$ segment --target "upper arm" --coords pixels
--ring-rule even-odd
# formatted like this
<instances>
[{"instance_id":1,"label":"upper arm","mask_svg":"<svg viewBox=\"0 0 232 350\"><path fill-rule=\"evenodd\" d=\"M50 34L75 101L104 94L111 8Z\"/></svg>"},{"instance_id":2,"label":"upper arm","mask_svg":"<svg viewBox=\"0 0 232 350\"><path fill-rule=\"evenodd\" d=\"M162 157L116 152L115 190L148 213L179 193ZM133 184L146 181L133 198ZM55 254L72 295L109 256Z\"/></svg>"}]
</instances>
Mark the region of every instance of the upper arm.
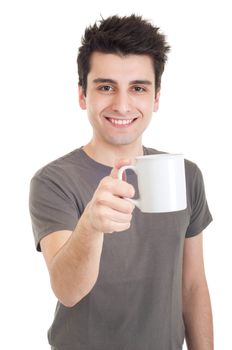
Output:
<instances>
[{"instance_id":1,"label":"upper arm","mask_svg":"<svg viewBox=\"0 0 232 350\"><path fill-rule=\"evenodd\" d=\"M46 242L43 245L43 252L45 252L47 245L49 249L51 244L52 255L54 248L56 251L56 246L60 247L66 238L75 228L81 214L76 203L72 198L72 195L67 187L65 177L62 173L62 170L58 167L50 166L45 168L32 178L30 186L29 205L33 231L36 247L39 252L42 248L40 242Z\"/></svg>"},{"instance_id":2,"label":"upper arm","mask_svg":"<svg viewBox=\"0 0 232 350\"><path fill-rule=\"evenodd\" d=\"M72 231L67 230L63 230L61 231L57 231L47 235L41 239L40 243L41 249L47 265L49 269L53 258L64 245L68 240L72 233Z\"/></svg>"},{"instance_id":3,"label":"upper arm","mask_svg":"<svg viewBox=\"0 0 232 350\"><path fill-rule=\"evenodd\" d=\"M186 238L184 243L183 260L183 289L187 291L194 287L206 282L205 275L204 265L203 248L203 234L202 233L190 238Z\"/></svg>"}]
</instances>

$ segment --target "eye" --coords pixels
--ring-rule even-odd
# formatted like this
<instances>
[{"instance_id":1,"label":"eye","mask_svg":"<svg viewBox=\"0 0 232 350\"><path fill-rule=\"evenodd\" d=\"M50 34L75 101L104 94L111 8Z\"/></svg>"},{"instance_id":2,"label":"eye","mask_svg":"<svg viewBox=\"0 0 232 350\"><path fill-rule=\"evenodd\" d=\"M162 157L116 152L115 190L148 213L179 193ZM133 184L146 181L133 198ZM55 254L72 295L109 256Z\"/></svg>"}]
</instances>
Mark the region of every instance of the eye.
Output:
<instances>
[{"instance_id":1,"label":"eye","mask_svg":"<svg viewBox=\"0 0 232 350\"><path fill-rule=\"evenodd\" d=\"M135 92L141 93L146 91L145 88L144 88L140 86L134 86L133 88Z\"/></svg>"},{"instance_id":2,"label":"eye","mask_svg":"<svg viewBox=\"0 0 232 350\"><path fill-rule=\"evenodd\" d=\"M113 87L109 85L102 85L104 86L100 86L99 85L98 90L106 92L110 92L113 91Z\"/></svg>"}]
</instances>

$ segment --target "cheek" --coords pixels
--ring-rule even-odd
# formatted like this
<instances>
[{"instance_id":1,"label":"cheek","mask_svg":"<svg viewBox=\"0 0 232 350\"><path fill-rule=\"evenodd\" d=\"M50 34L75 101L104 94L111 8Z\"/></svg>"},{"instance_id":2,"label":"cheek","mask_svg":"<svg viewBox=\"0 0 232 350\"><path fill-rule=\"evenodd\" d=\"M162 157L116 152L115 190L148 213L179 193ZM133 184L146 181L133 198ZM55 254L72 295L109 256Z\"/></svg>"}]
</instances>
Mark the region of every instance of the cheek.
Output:
<instances>
[{"instance_id":1,"label":"cheek","mask_svg":"<svg viewBox=\"0 0 232 350\"><path fill-rule=\"evenodd\" d=\"M99 105L95 103L91 103L90 107L89 105L88 113L89 117L93 119L97 118L101 110Z\"/></svg>"},{"instance_id":2,"label":"cheek","mask_svg":"<svg viewBox=\"0 0 232 350\"><path fill-rule=\"evenodd\" d=\"M88 104L87 112L89 120L93 126L93 124L97 124L96 125L98 124L100 120L99 116L102 114L102 110L104 109L102 103L98 103L100 102L96 100L94 102L92 99L90 104Z\"/></svg>"},{"instance_id":3,"label":"cheek","mask_svg":"<svg viewBox=\"0 0 232 350\"><path fill-rule=\"evenodd\" d=\"M141 99L137 105L137 107L143 114L147 116L152 115L154 107L154 103L149 99Z\"/></svg>"},{"instance_id":4,"label":"cheek","mask_svg":"<svg viewBox=\"0 0 232 350\"><path fill-rule=\"evenodd\" d=\"M98 110L98 101L95 99L93 94L89 93L87 96L86 100L87 106L87 111L88 115L90 118L95 115L97 110Z\"/></svg>"},{"instance_id":5,"label":"cheek","mask_svg":"<svg viewBox=\"0 0 232 350\"><path fill-rule=\"evenodd\" d=\"M94 117L94 118L98 116L105 110L107 110L108 107L109 109L111 105L109 99L110 98L101 98L92 96L91 98L91 102L89 101L87 101L88 109L88 113L90 117Z\"/></svg>"}]
</instances>

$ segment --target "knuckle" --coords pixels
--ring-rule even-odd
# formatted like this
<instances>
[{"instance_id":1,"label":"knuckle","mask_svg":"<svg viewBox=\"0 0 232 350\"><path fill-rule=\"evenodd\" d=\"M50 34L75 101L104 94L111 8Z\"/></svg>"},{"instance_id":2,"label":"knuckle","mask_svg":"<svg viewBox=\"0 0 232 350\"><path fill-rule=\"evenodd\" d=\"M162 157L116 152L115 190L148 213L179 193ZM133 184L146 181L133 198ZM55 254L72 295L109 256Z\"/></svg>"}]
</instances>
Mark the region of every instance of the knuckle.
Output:
<instances>
[{"instance_id":1,"label":"knuckle","mask_svg":"<svg viewBox=\"0 0 232 350\"><path fill-rule=\"evenodd\" d=\"M131 203L130 202L131 206L131 211L132 213L135 208L135 204Z\"/></svg>"},{"instance_id":2,"label":"knuckle","mask_svg":"<svg viewBox=\"0 0 232 350\"><path fill-rule=\"evenodd\" d=\"M95 202L97 206L101 205L103 200L101 192L98 192L95 197Z\"/></svg>"},{"instance_id":3,"label":"knuckle","mask_svg":"<svg viewBox=\"0 0 232 350\"><path fill-rule=\"evenodd\" d=\"M129 229L131 224L130 223L130 222L125 225L125 230Z\"/></svg>"},{"instance_id":4,"label":"knuckle","mask_svg":"<svg viewBox=\"0 0 232 350\"><path fill-rule=\"evenodd\" d=\"M102 178L101 185L101 189L105 190L106 191L110 191L112 187L112 178L108 176L106 177L103 179Z\"/></svg>"},{"instance_id":5,"label":"knuckle","mask_svg":"<svg viewBox=\"0 0 232 350\"><path fill-rule=\"evenodd\" d=\"M130 224L130 223L132 219L132 215L130 214L126 214L126 216L125 216L123 221L122 221L125 225Z\"/></svg>"},{"instance_id":6,"label":"knuckle","mask_svg":"<svg viewBox=\"0 0 232 350\"><path fill-rule=\"evenodd\" d=\"M131 185L130 184L128 190L131 197L133 197L135 194L135 190L133 186Z\"/></svg>"},{"instance_id":7,"label":"knuckle","mask_svg":"<svg viewBox=\"0 0 232 350\"><path fill-rule=\"evenodd\" d=\"M130 215L133 211L135 206L134 204L127 201L127 210Z\"/></svg>"},{"instance_id":8,"label":"knuckle","mask_svg":"<svg viewBox=\"0 0 232 350\"><path fill-rule=\"evenodd\" d=\"M95 193L94 202L95 200L96 205L106 205L107 203L108 195L107 197L107 192L103 189L99 190Z\"/></svg>"},{"instance_id":9,"label":"knuckle","mask_svg":"<svg viewBox=\"0 0 232 350\"><path fill-rule=\"evenodd\" d=\"M123 224L116 226L115 225L114 232L119 232L124 231L124 226L121 225Z\"/></svg>"},{"instance_id":10,"label":"knuckle","mask_svg":"<svg viewBox=\"0 0 232 350\"><path fill-rule=\"evenodd\" d=\"M98 221L103 225L105 224L105 220L106 220L104 213L104 212L103 208L104 209L102 205L98 205L101 203L97 203L99 204L97 205L95 211L95 215Z\"/></svg>"},{"instance_id":11,"label":"knuckle","mask_svg":"<svg viewBox=\"0 0 232 350\"><path fill-rule=\"evenodd\" d=\"M125 196L130 198L134 196L135 194L135 190L133 186L133 185L126 183L125 184L125 189L124 187L125 195Z\"/></svg>"},{"instance_id":12,"label":"knuckle","mask_svg":"<svg viewBox=\"0 0 232 350\"><path fill-rule=\"evenodd\" d=\"M113 223L111 222L112 223L108 223L107 228L107 232L112 233L116 231L116 230Z\"/></svg>"}]
</instances>

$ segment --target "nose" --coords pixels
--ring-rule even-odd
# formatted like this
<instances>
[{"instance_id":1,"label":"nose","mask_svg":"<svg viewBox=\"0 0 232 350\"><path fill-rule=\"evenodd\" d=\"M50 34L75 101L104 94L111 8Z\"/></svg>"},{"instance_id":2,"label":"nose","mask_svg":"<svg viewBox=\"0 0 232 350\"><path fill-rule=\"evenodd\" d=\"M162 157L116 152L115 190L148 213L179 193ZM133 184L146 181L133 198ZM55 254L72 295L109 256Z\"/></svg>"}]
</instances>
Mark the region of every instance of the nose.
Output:
<instances>
[{"instance_id":1,"label":"nose","mask_svg":"<svg viewBox=\"0 0 232 350\"><path fill-rule=\"evenodd\" d=\"M131 104L130 97L127 92L119 91L113 97L112 106L112 110L117 113L123 116L124 115L131 111Z\"/></svg>"}]
</instances>

